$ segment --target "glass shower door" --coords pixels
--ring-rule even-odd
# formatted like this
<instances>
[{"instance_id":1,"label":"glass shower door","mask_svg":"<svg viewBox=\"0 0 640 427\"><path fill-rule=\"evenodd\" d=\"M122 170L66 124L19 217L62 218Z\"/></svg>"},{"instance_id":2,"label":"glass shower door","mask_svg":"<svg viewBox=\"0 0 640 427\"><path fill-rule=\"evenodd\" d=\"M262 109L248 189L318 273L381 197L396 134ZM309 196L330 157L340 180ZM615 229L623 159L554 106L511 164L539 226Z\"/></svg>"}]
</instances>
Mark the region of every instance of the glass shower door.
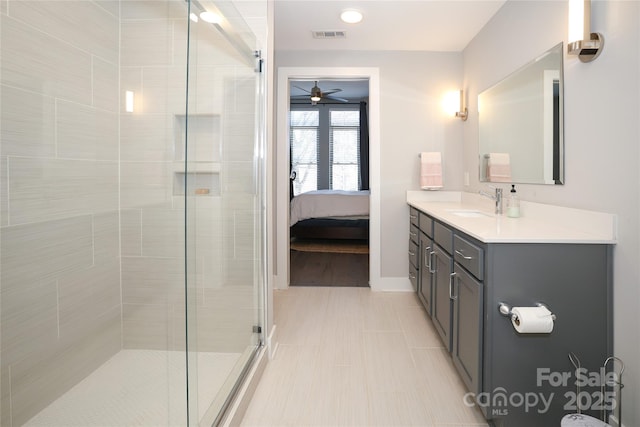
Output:
<instances>
[{"instance_id":1,"label":"glass shower door","mask_svg":"<svg viewBox=\"0 0 640 427\"><path fill-rule=\"evenodd\" d=\"M180 117L178 127L183 134L184 175L178 178L184 182L186 221L185 227L188 367L190 425L210 425L218 419L261 342L263 275L264 198L262 171L259 94L261 81L255 49L254 37L231 2L216 2L202 3L192 0L190 6L193 18L189 24L189 52L187 112L183 123ZM216 24L204 21L202 12L218 15Z\"/></svg>"},{"instance_id":2,"label":"glass shower door","mask_svg":"<svg viewBox=\"0 0 640 427\"><path fill-rule=\"evenodd\" d=\"M217 419L260 342L263 272L263 197L259 134L256 130L259 80L252 51L238 47L252 46L251 33L228 2L195 5L183 0L61 1L0 0L0 426L162 426L209 425ZM224 18L218 25L188 19L194 8L218 9Z\"/></svg>"}]
</instances>

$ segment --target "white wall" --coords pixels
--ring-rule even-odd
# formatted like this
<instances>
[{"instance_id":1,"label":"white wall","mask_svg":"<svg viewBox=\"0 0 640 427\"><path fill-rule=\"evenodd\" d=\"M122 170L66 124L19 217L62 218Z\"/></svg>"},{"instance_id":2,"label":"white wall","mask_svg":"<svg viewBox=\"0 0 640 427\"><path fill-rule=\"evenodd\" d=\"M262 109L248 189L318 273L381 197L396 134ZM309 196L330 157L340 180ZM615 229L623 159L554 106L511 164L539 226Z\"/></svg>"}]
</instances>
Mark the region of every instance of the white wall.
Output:
<instances>
[{"instance_id":1,"label":"white wall","mask_svg":"<svg viewBox=\"0 0 640 427\"><path fill-rule=\"evenodd\" d=\"M0 425L21 425L117 352L121 346L121 325L119 239L119 169L118 74L119 52L119 23L117 12L95 2L19 2L0 8L0 94L0 218L0 321L2 325L0 377Z\"/></svg>"},{"instance_id":2,"label":"white wall","mask_svg":"<svg viewBox=\"0 0 640 427\"><path fill-rule=\"evenodd\" d=\"M640 352L639 344L640 324L637 314L640 309L639 270L639 210L640 178L638 173L639 155L639 43L640 3L633 1L595 1L592 5L592 29L605 35L605 48L600 57L592 63L585 64L573 57L565 57L565 166L566 186L520 185L518 191L523 200L615 213L619 219L619 239L614 251L614 330L615 354L623 359L627 367L623 379L625 383L622 420L627 427L640 425ZM567 38L567 3L563 1L544 2L536 1L508 2L464 50L464 88L469 91L469 100L477 100L477 94L537 55ZM464 128L464 166L473 179L466 191L477 191L481 186L477 179L478 153L477 103L471 102L469 119Z\"/></svg>"},{"instance_id":3,"label":"white wall","mask_svg":"<svg viewBox=\"0 0 640 427\"><path fill-rule=\"evenodd\" d=\"M445 190L462 190L462 121L445 116L440 106L445 91L459 89L462 73L462 53L401 52L329 52L276 51L276 67L379 67L380 85L380 201L381 205L380 220L381 245L380 260L380 275L382 279L405 280L409 288L407 252L408 210L406 203L406 190L419 190L419 153L423 151L442 151L446 168L444 180Z\"/></svg>"}]
</instances>

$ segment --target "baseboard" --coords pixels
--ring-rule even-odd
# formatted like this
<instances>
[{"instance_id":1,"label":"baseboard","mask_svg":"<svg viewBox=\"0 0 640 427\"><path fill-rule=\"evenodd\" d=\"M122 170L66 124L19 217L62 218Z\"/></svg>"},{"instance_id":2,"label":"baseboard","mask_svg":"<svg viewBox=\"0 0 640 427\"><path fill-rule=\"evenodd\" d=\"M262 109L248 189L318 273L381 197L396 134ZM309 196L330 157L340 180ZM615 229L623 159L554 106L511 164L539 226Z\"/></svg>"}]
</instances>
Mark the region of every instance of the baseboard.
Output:
<instances>
[{"instance_id":1,"label":"baseboard","mask_svg":"<svg viewBox=\"0 0 640 427\"><path fill-rule=\"evenodd\" d=\"M389 292L415 292L408 277L380 277L375 280L371 280L370 286L372 291Z\"/></svg>"},{"instance_id":2,"label":"baseboard","mask_svg":"<svg viewBox=\"0 0 640 427\"><path fill-rule=\"evenodd\" d=\"M273 325L271 331L266 338L266 342L265 343L269 360L271 360L274 358L278 348L277 331L277 325Z\"/></svg>"},{"instance_id":3,"label":"baseboard","mask_svg":"<svg viewBox=\"0 0 640 427\"><path fill-rule=\"evenodd\" d=\"M268 362L266 345L259 349L253 364L242 385L224 418L219 425L227 427L231 427L240 426L253 395Z\"/></svg>"}]
</instances>

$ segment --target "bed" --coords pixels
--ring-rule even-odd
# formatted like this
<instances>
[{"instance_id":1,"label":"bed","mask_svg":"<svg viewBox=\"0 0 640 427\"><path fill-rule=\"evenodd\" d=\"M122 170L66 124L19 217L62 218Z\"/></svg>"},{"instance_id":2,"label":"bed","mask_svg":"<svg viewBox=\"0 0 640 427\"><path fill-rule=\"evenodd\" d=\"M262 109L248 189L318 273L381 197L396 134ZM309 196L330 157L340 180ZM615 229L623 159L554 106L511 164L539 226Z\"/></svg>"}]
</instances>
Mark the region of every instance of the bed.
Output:
<instances>
[{"instance_id":1,"label":"bed","mask_svg":"<svg viewBox=\"0 0 640 427\"><path fill-rule=\"evenodd\" d=\"M300 194L291 200L290 209L290 223L291 237L302 239L335 239L368 240L369 236L369 191L318 190Z\"/></svg>"}]
</instances>

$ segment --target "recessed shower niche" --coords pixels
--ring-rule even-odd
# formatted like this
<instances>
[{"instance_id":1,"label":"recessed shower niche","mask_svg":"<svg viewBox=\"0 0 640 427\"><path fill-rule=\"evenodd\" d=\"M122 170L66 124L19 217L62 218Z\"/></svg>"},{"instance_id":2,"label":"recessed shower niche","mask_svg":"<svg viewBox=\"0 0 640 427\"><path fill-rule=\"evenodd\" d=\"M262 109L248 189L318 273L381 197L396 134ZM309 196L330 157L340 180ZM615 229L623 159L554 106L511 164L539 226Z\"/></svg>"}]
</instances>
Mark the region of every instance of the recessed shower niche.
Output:
<instances>
[{"instance_id":1,"label":"recessed shower niche","mask_svg":"<svg viewBox=\"0 0 640 427\"><path fill-rule=\"evenodd\" d=\"M198 115L189 115L188 119L183 115L176 115L175 122L174 150L175 154L175 163L173 185L173 195L185 195L185 175L186 173L188 191L189 195L206 196L220 196L221 146L221 116L214 114L200 114Z\"/></svg>"}]
</instances>

